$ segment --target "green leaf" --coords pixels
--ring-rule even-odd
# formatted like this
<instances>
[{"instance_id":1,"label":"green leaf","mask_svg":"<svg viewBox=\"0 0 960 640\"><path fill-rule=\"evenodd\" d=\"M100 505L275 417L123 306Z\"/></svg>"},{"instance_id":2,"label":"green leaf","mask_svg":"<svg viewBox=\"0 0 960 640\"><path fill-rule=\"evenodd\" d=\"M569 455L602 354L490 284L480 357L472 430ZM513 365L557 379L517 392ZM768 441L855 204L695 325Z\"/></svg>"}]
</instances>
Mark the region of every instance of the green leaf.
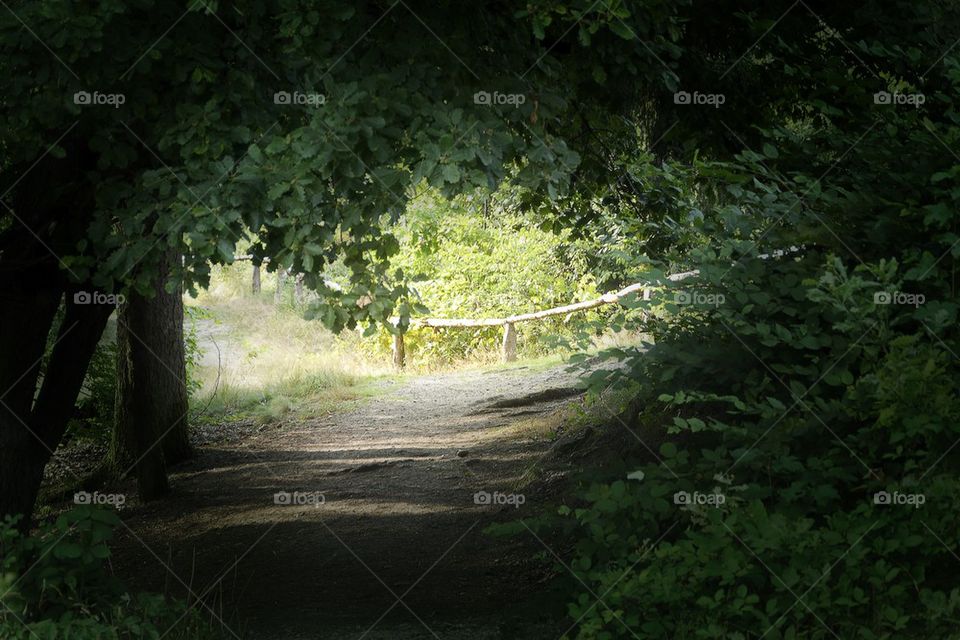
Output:
<instances>
[{"instance_id":1,"label":"green leaf","mask_svg":"<svg viewBox=\"0 0 960 640\"><path fill-rule=\"evenodd\" d=\"M442 174L445 181L451 183L455 183L459 181L460 177L460 172L457 166L450 164L443 165Z\"/></svg>"},{"instance_id":2,"label":"green leaf","mask_svg":"<svg viewBox=\"0 0 960 640\"><path fill-rule=\"evenodd\" d=\"M233 262L234 254L234 242L225 237L221 237L217 243L217 248L220 255L225 262Z\"/></svg>"},{"instance_id":3,"label":"green leaf","mask_svg":"<svg viewBox=\"0 0 960 640\"><path fill-rule=\"evenodd\" d=\"M671 442L665 442L660 447L660 452L663 457L668 458L673 458L677 456L677 448L675 444Z\"/></svg>"}]
</instances>

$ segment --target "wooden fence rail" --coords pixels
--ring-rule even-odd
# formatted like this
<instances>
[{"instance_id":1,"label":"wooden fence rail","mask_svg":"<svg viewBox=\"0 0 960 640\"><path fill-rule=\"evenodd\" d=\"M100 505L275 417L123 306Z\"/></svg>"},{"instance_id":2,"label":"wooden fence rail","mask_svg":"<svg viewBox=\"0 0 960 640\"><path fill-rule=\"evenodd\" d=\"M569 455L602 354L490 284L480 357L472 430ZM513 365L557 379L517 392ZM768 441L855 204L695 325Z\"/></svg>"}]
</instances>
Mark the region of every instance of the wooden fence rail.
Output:
<instances>
[{"instance_id":1,"label":"wooden fence rail","mask_svg":"<svg viewBox=\"0 0 960 640\"><path fill-rule=\"evenodd\" d=\"M565 315L618 302L626 296L642 291L645 300L650 298L651 283L636 283L614 292L607 293L595 299L528 313L518 314L500 318L419 318L411 320L410 327L459 328L502 326L501 358L504 363L515 361L517 340L516 323L531 321L559 315ZM406 361L406 353L403 330L401 331L393 335L392 356L394 367L398 369L404 368ZM695 270L665 276L667 280L676 281L698 275L699 271ZM260 290L260 267L254 266L252 291L257 294ZM303 301L302 274L296 274L296 284L295 299ZM279 270L278 276L277 301L288 274L285 270ZM253 256L239 255L234 257L234 261L251 261ZM327 281L326 285L339 289L336 283ZM395 325L399 323L399 318L390 318ZM264 258L263 263L269 262L269 258Z\"/></svg>"},{"instance_id":2,"label":"wooden fence rail","mask_svg":"<svg viewBox=\"0 0 960 640\"><path fill-rule=\"evenodd\" d=\"M605 294L595 299L529 313L513 315L501 318L481 318L477 319L459 318L418 318L411 321L410 327L463 328L497 326L502 326L501 359L504 363L515 361L517 340L516 323L536 320L559 315L565 315L617 302L629 295L643 290L644 299L648 299L652 285L648 283L637 283L616 291ZM393 335L393 363L395 368L402 369L405 365L405 356L404 331ZM697 275L699 271L693 271L667 275L667 280L676 281ZM398 322L398 318L393 318L394 325Z\"/></svg>"}]
</instances>

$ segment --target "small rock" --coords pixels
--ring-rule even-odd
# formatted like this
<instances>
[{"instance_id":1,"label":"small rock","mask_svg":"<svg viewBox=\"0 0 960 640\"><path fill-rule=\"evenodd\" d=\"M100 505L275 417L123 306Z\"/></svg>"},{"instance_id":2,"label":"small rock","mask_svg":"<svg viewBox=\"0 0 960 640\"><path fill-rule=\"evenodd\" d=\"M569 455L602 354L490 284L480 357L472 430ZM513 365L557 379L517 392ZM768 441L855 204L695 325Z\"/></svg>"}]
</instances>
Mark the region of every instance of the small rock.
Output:
<instances>
[{"instance_id":1,"label":"small rock","mask_svg":"<svg viewBox=\"0 0 960 640\"><path fill-rule=\"evenodd\" d=\"M456 452L456 456L462 458L467 456L468 454L469 453L465 450L459 450Z\"/></svg>"}]
</instances>

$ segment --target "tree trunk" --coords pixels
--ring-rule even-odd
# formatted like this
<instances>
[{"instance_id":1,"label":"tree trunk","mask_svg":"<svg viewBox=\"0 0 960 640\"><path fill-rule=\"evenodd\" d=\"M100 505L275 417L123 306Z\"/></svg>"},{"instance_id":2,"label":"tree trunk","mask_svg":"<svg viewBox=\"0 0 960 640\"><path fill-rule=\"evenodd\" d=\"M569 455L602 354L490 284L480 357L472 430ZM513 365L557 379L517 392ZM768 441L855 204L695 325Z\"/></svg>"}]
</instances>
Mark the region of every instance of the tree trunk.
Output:
<instances>
[{"instance_id":1,"label":"tree trunk","mask_svg":"<svg viewBox=\"0 0 960 640\"><path fill-rule=\"evenodd\" d=\"M13 275L22 279L23 285L12 282L11 274L5 274L1 284L7 302L2 307L3 332L0 382L6 390L0 398L0 516L20 514L24 516L19 525L27 530L46 464L61 441L71 416L91 358L113 309L112 305L83 302L83 297L75 298L76 290L68 290L64 301L65 313L50 351L45 373L41 381L40 368L52 323L64 291L48 284L58 280L55 276L45 283L43 273L32 281L37 287L34 291L23 290L32 283L25 274Z\"/></svg>"},{"instance_id":2,"label":"tree trunk","mask_svg":"<svg viewBox=\"0 0 960 640\"><path fill-rule=\"evenodd\" d=\"M185 374L182 298L180 288L169 294L165 288L170 261L176 259L176 254L169 254L151 298L132 292L119 312L117 339L117 391L115 425L109 463L118 474L125 475L135 468L142 499L149 500L164 495L169 489L166 474L166 466L188 458L191 453L187 432L188 401Z\"/></svg>"},{"instance_id":3,"label":"tree trunk","mask_svg":"<svg viewBox=\"0 0 960 640\"><path fill-rule=\"evenodd\" d=\"M0 419L0 500L0 519L9 516L20 516L18 528L25 532L30 529L33 510L42 480L44 468L50 456L37 439L14 415L4 407Z\"/></svg>"},{"instance_id":4,"label":"tree trunk","mask_svg":"<svg viewBox=\"0 0 960 640\"><path fill-rule=\"evenodd\" d=\"M92 356L114 306L105 304L82 304L94 301L92 285L68 285L68 275L77 276L57 256L74 255L78 241L85 236L94 211L96 188L85 176L96 166L96 156L74 135L59 141L67 152L62 159L46 152L35 161L5 166L0 177L3 192L10 197L0 209L0 517L21 514L20 528L27 531L46 464L63 437ZM56 334L52 333L60 304L65 311Z\"/></svg>"},{"instance_id":5,"label":"tree trunk","mask_svg":"<svg viewBox=\"0 0 960 640\"><path fill-rule=\"evenodd\" d=\"M163 447L166 464L176 464L192 457L193 452L189 439L188 429L189 395L187 386L184 329L183 289L181 283L177 283L176 289L168 294L160 283L158 296L152 301L155 314L160 320L155 353L166 365L164 369L175 374L165 378L169 383L163 390L163 395L157 399L161 403L159 423L164 428ZM174 258L179 259L179 253L173 253ZM162 377L163 371L158 374Z\"/></svg>"},{"instance_id":6,"label":"tree trunk","mask_svg":"<svg viewBox=\"0 0 960 640\"><path fill-rule=\"evenodd\" d=\"M62 293L62 289L42 285L42 275L31 277L30 273L4 272L2 280L3 303L0 307L0 323L4 327L0 334L0 456L0 517L22 515L20 526L26 530L41 481L43 469L50 454L44 450L38 434L31 433L30 427L32 404L39 378L41 361Z\"/></svg>"}]
</instances>

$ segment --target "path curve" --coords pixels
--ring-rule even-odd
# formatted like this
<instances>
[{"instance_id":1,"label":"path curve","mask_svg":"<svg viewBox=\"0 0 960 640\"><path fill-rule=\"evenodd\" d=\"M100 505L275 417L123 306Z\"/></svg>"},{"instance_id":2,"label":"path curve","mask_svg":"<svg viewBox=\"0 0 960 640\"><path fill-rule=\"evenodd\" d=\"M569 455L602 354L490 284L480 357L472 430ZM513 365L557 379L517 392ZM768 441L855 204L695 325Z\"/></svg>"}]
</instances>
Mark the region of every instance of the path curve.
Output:
<instances>
[{"instance_id":1,"label":"path curve","mask_svg":"<svg viewBox=\"0 0 960 640\"><path fill-rule=\"evenodd\" d=\"M172 474L175 493L169 500L133 507L123 515L127 527L119 532L116 564L118 573L141 589L162 590L185 599L199 594L226 623L229 637L286 640L332 638L557 638L557 622L528 615L544 568L530 557L543 548L533 535L504 539L483 534L485 525L534 512L537 496L524 493L530 470L549 450L549 439L518 428L554 414L578 395L576 377L561 366L539 371L516 368L410 377L350 410L260 434L236 443L203 447L198 457ZM523 506L475 504L476 492L525 495ZM290 504L276 504L276 493L290 494Z\"/></svg>"}]
</instances>

